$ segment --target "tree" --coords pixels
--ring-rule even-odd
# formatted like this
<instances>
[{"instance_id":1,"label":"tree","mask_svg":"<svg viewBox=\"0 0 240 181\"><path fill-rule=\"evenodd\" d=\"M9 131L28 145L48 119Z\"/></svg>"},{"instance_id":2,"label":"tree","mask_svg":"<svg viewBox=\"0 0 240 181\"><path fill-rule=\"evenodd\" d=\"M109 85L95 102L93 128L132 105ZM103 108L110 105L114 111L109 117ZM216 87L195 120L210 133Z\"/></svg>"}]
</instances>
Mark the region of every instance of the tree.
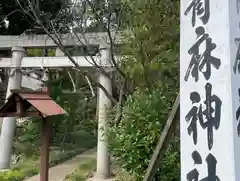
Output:
<instances>
[{"instance_id":1,"label":"tree","mask_svg":"<svg viewBox=\"0 0 240 181\"><path fill-rule=\"evenodd\" d=\"M36 27L37 23L32 19L21 12L17 3L16 0L2 0L0 3L0 34L3 35L19 35L23 33L27 30L31 30L35 28L35 33L45 33L42 31L36 31ZM58 0L51 1L43 0L38 1L32 0L31 1L36 9L36 11L43 22L43 24L47 27L49 26L48 23L49 20L55 20L55 26L58 27L65 22L62 21L68 21L70 20L66 18L68 14L67 12L68 6L68 1ZM29 9L27 1L21 0L20 2L23 6L24 8Z\"/></svg>"},{"instance_id":2,"label":"tree","mask_svg":"<svg viewBox=\"0 0 240 181\"><path fill-rule=\"evenodd\" d=\"M171 0L164 1L160 0L152 0L142 1L136 0L130 1L126 0L125 3L127 7L126 18L125 46L123 46L122 53L128 55L133 55L128 57L124 57L122 66L129 79L132 79L133 87L146 87L150 88L155 85L165 83L172 80L177 81L178 67L179 65L177 59L178 59L179 39L179 30L178 15L179 1L172 2Z\"/></svg>"},{"instance_id":3,"label":"tree","mask_svg":"<svg viewBox=\"0 0 240 181\"><path fill-rule=\"evenodd\" d=\"M127 100L124 104L121 118L117 125L111 127L109 133L110 145L110 149L120 165L127 170L130 174L135 176L136 180L142 180L153 151L161 134L161 131L166 121L173 102L178 91L179 77L178 69L179 37L179 20L178 16L179 10L179 1L163 0L147 0L145 1L135 0L125 1L127 8L127 12L126 26L125 45L122 52L132 56L124 57L122 61L122 68L127 76L129 81L129 87L134 93L128 96ZM159 165L159 169L160 175L156 176L156 180L167 181L174 181L179 180L180 167L179 162L179 140L177 135L172 141L168 148L164 158Z\"/></svg>"},{"instance_id":4,"label":"tree","mask_svg":"<svg viewBox=\"0 0 240 181\"><path fill-rule=\"evenodd\" d=\"M121 5L121 1L119 0L109 0L105 1L97 0L83 0L78 2L77 2L74 9L73 8L74 19L76 24L75 25L76 29L87 32L107 32L109 28L110 29L118 29L121 24L122 19L123 15L123 9Z\"/></svg>"}]
</instances>

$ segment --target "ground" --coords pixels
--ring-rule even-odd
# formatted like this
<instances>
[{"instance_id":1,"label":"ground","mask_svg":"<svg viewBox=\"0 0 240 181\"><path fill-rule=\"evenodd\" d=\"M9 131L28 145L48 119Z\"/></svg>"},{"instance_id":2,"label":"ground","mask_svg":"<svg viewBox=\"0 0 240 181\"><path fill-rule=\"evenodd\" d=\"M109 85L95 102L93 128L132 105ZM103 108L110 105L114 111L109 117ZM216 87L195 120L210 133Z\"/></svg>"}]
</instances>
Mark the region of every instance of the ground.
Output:
<instances>
[{"instance_id":1,"label":"ground","mask_svg":"<svg viewBox=\"0 0 240 181\"><path fill-rule=\"evenodd\" d=\"M82 164L83 164L87 163L85 161L90 158L96 158L96 148L92 149L79 155L72 159L63 163L53 167L49 169L49 181L64 181L67 176L68 175L70 174L77 168ZM34 176L24 180L25 181L39 181L40 178L38 173L38 175Z\"/></svg>"}]
</instances>

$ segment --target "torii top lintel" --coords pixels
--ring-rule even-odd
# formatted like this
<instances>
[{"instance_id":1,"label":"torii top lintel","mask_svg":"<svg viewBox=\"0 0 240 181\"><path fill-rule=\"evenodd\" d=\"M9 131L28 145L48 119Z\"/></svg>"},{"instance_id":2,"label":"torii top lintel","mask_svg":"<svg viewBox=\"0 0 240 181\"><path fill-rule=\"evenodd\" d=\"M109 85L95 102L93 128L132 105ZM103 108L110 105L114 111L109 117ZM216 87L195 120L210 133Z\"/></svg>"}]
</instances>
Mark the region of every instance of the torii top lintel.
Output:
<instances>
[{"instance_id":1,"label":"torii top lintel","mask_svg":"<svg viewBox=\"0 0 240 181\"><path fill-rule=\"evenodd\" d=\"M53 40L47 35L46 34L42 35L38 35L32 34L34 35L27 35L13 36L7 35L9 36L0 36L0 50L6 49L10 49L15 46L19 46L24 48L28 48L51 47L57 47L57 46ZM80 33L75 36L71 34L59 34L59 38L64 46L69 46L98 45L104 42L110 43L110 39L108 33L104 32L101 32L97 33L83 33L85 34ZM114 44L120 44L123 42L121 41L122 37L121 32L110 32L111 36L114 40Z\"/></svg>"}]
</instances>

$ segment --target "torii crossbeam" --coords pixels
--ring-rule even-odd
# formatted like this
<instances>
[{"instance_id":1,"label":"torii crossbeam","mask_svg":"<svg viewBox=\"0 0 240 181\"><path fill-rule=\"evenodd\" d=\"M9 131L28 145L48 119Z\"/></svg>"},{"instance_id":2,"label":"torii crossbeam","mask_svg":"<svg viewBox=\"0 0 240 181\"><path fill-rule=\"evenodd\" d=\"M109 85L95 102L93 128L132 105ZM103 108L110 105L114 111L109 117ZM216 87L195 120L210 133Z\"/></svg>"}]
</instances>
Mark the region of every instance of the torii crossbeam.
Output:
<instances>
[{"instance_id":1,"label":"torii crossbeam","mask_svg":"<svg viewBox=\"0 0 240 181\"><path fill-rule=\"evenodd\" d=\"M75 67L73 63L70 61L68 57L62 56L60 57L24 57L21 62L21 68L71 68ZM101 66L102 68L100 56L91 56L93 57L87 56L74 56L76 57L72 57L79 66L83 68L96 68L97 66ZM12 58L3 58L1 59L0 60L0 68L16 68L16 67L12 61ZM111 67L113 66L111 62L109 62L109 65L103 65L107 67ZM115 60L118 62L120 58L119 56L115 56Z\"/></svg>"}]
</instances>

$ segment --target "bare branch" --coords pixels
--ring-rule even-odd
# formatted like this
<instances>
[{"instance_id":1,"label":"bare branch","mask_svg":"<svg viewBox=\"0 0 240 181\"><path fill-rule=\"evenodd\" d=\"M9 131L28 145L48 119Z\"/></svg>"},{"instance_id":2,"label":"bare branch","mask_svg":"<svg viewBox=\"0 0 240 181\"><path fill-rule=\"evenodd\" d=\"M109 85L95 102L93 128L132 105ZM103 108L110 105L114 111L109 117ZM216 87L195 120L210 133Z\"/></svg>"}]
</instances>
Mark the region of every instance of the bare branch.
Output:
<instances>
[{"instance_id":1,"label":"bare branch","mask_svg":"<svg viewBox=\"0 0 240 181\"><path fill-rule=\"evenodd\" d=\"M85 78L87 82L88 83L93 97L97 96L96 95L93 88L91 83L88 77L86 75Z\"/></svg>"},{"instance_id":2,"label":"bare branch","mask_svg":"<svg viewBox=\"0 0 240 181\"><path fill-rule=\"evenodd\" d=\"M8 14L4 17L2 19L0 22L0 24L4 22L7 18L8 17L16 12L21 11L18 9L16 10L15 10Z\"/></svg>"},{"instance_id":3,"label":"bare branch","mask_svg":"<svg viewBox=\"0 0 240 181\"><path fill-rule=\"evenodd\" d=\"M76 92L76 86L74 82L73 78L70 72L68 70L68 74L70 79L73 86L73 91Z\"/></svg>"},{"instance_id":4,"label":"bare branch","mask_svg":"<svg viewBox=\"0 0 240 181\"><path fill-rule=\"evenodd\" d=\"M65 48L60 39L58 35L58 34L55 29L53 29L54 33L54 35L50 33L48 29L44 26L40 19L37 15L30 1L28 0L27 1L29 4L30 10L33 14L33 15L23 8L19 1L20 0L16 0L17 3L22 11L26 14L40 26L44 31L52 40L61 50L65 54L78 70L81 70L81 68L77 62L76 62ZM103 90L108 98L114 103L116 104L117 102L108 92L101 84L95 81L91 80L94 84L95 85ZM81 73L85 76L87 76L86 73L86 72ZM89 76L88 77L89 79Z\"/></svg>"},{"instance_id":5,"label":"bare branch","mask_svg":"<svg viewBox=\"0 0 240 181\"><path fill-rule=\"evenodd\" d=\"M118 72L125 78L126 78L126 75L125 74L120 68L117 64L115 58L113 54L114 50L114 44L113 39L111 33L110 25L111 17L111 13L112 15L111 11L110 11L108 19L108 27L106 27L104 23L103 23L101 18L98 14L94 8L92 4L89 0L86 0L91 8L97 20L104 26L107 31L108 36L110 41L111 55L111 59L113 64Z\"/></svg>"},{"instance_id":6,"label":"bare branch","mask_svg":"<svg viewBox=\"0 0 240 181\"><path fill-rule=\"evenodd\" d=\"M93 63L96 67L97 68L102 71L100 72L107 76L109 77L109 76L105 70L97 64L93 57L91 55L90 57ZM83 43L79 37L76 33L77 32L73 31L74 34L78 40L83 46L84 44ZM86 38L84 35L85 42L87 42ZM86 57L84 58L89 62Z\"/></svg>"},{"instance_id":7,"label":"bare branch","mask_svg":"<svg viewBox=\"0 0 240 181\"><path fill-rule=\"evenodd\" d=\"M105 88L104 86L103 88L103 85L97 82L95 82L94 85L102 89L103 91L110 100L115 104L117 104L117 102L115 98L113 98Z\"/></svg>"},{"instance_id":8,"label":"bare branch","mask_svg":"<svg viewBox=\"0 0 240 181\"><path fill-rule=\"evenodd\" d=\"M119 100L116 106L116 116L114 122L116 126L118 125L121 119L122 115L122 106L123 98L124 90L123 92L124 87L123 87L120 89Z\"/></svg>"}]
</instances>

